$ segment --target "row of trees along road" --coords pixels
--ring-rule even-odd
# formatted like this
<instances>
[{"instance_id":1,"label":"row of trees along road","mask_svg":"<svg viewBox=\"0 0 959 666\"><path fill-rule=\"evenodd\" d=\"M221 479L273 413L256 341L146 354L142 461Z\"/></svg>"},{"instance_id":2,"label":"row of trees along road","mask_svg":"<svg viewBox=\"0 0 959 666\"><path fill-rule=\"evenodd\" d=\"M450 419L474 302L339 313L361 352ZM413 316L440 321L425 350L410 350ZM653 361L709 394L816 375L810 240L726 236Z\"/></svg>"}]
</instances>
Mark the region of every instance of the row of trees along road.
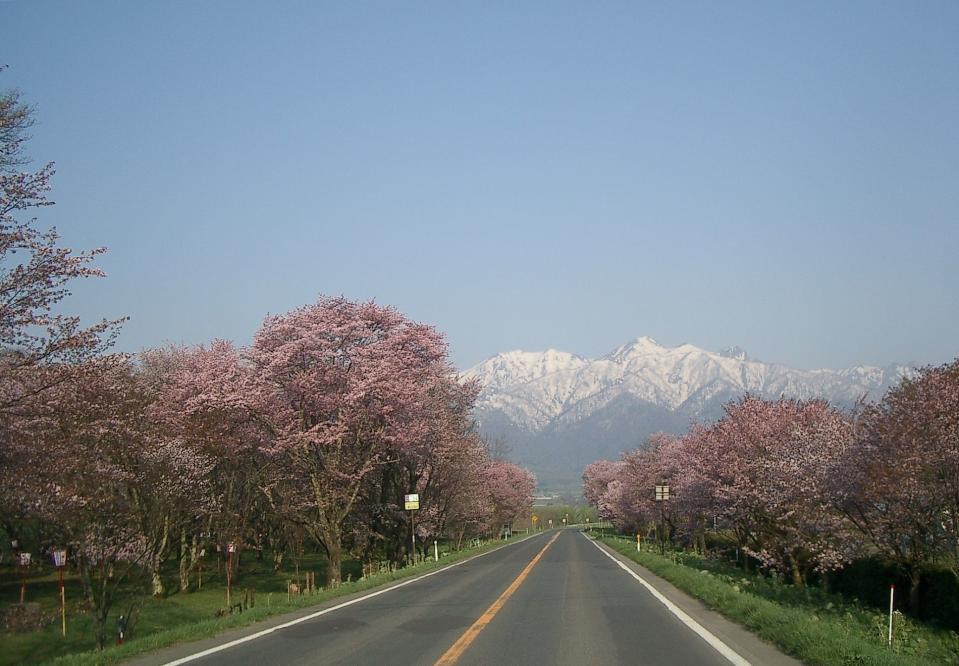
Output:
<instances>
[{"instance_id":1,"label":"row of trees along road","mask_svg":"<svg viewBox=\"0 0 959 666\"><path fill-rule=\"evenodd\" d=\"M895 565L909 580L909 608L914 615L919 613L919 584L924 567L943 564L959 577L959 360L947 365L923 368L915 378L904 379L877 404L863 405L853 414L842 413L824 402L768 401L748 397L728 405L724 419L709 425L696 425L681 437L654 435L646 447L626 454L618 461L596 461L584 473L584 495L621 530L639 534L666 526L660 536L706 551L707 536L726 536L743 552L802 587L813 570L823 579L859 558L879 555ZM665 483L670 486L670 500L657 503L654 488Z\"/></svg>"},{"instance_id":2,"label":"row of trees along road","mask_svg":"<svg viewBox=\"0 0 959 666\"><path fill-rule=\"evenodd\" d=\"M219 340L201 347L153 349L136 356L108 353L122 320L105 321L84 329L76 317L55 314L73 279L103 275L92 263L101 249L79 254L61 246L56 230L40 231L30 213L46 205L53 165L26 172L22 146L33 116L15 91L0 96L0 386L0 516L4 530L23 547L68 546L96 620L98 646L105 644L107 619L120 585L140 584L159 596L165 593L160 569L167 559L179 556L180 588L187 591L202 549L252 548L273 553L278 568L285 553L300 553L305 544L314 543L328 556L327 585L339 584L343 556L402 564L408 560L411 524L403 506L404 493L418 492L422 501L415 522L418 543L445 536L457 547L467 538L486 534L528 510L536 481L529 472L492 456L474 430L471 414L478 387L458 382L442 335L429 326L412 322L392 308L331 297L266 320L247 349Z\"/></svg>"}]
</instances>

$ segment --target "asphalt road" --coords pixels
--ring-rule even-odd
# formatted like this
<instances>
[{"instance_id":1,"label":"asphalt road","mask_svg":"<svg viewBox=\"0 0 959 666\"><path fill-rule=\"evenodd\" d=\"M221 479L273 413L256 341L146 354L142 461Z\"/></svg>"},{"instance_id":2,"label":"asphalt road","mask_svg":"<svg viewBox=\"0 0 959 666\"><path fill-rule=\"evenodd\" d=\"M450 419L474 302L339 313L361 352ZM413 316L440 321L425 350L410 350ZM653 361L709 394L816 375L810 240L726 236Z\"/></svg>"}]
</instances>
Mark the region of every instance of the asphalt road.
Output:
<instances>
[{"instance_id":1,"label":"asphalt road","mask_svg":"<svg viewBox=\"0 0 959 666\"><path fill-rule=\"evenodd\" d=\"M273 664L435 664L443 658L445 664L606 664L707 665L731 663L664 606L649 591L580 532L571 530L544 533L367 599L194 660L190 664L231 666ZM180 646L176 652L152 656L168 662L191 652L190 646Z\"/></svg>"}]
</instances>

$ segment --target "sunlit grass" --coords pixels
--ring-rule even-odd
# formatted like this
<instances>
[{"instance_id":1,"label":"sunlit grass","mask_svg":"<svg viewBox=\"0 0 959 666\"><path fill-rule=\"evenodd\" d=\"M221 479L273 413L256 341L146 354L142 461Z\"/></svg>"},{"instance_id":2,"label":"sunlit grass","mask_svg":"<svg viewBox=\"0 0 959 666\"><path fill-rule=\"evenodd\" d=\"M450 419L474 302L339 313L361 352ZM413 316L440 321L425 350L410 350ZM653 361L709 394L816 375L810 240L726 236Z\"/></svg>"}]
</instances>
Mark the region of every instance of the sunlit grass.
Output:
<instances>
[{"instance_id":1,"label":"sunlit grass","mask_svg":"<svg viewBox=\"0 0 959 666\"><path fill-rule=\"evenodd\" d=\"M256 589L255 606L241 613L216 617L216 612L226 607L224 574L204 571L202 590L171 594L161 599L147 599L124 646L112 646L99 653L95 651L93 623L89 613L77 611L75 602L81 597L79 581L68 578L68 631L65 639L61 634L59 620L39 631L21 634L0 634L0 665L51 663L61 665L113 664L139 654L185 641L205 638L276 615L314 606L329 600L370 589L387 583L423 573L501 546L507 542L494 540L474 548L443 554L438 564L431 560L394 571L385 571L363 579L345 582L335 589L320 589L314 594L287 598L287 582L295 576L289 571L275 573L269 560L244 562L240 577L233 586L233 602L242 600L244 587ZM39 602L45 611L53 612L58 608L56 575L30 579L27 600ZM20 582L8 574L0 587L0 600L8 604L18 600ZM301 565L301 576L307 570L315 572L318 585L324 580L323 559L317 555L305 557ZM108 631L114 631L117 616L125 605L122 598L114 608L108 626ZM173 569L165 581L171 586L177 584ZM511 541L519 541L524 535L517 535Z\"/></svg>"}]
</instances>

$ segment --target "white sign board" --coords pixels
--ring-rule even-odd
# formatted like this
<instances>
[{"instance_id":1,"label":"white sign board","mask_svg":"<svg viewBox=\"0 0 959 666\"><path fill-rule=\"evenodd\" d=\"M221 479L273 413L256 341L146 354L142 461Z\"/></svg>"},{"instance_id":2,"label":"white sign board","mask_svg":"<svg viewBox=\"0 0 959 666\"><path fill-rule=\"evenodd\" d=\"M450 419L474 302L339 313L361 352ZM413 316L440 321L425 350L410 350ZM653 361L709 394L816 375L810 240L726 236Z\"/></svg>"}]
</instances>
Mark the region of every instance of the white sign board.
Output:
<instances>
[{"instance_id":1,"label":"white sign board","mask_svg":"<svg viewBox=\"0 0 959 666\"><path fill-rule=\"evenodd\" d=\"M405 510L415 510L419 509L419 499L418 494L406 494L404 497Z\"/></svg>"},{"instance_id":2,"label":"white sign board","mask_svg":"<svg viewBox=\"0 0 959 666\"><path fill-rule=\"evenodd\" d=\"M67 555L67 550L53 550L53 559L55 567L62 567L66 565Z\"/></svg>"}]
</instances>

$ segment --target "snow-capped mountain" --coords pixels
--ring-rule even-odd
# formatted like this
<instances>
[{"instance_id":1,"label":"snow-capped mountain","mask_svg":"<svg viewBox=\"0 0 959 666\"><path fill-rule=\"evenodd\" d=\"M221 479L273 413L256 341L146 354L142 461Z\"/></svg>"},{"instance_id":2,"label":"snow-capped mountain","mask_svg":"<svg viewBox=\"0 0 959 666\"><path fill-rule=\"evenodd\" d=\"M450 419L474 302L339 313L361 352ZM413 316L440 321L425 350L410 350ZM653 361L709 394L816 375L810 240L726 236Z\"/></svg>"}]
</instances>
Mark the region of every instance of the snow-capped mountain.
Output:
<instances>
[{"instance_id":1,"label":"snow-capped mountain","mask_svg":"<svg viewBox=\"0 0 959 666\"><path fill-rule=\"evenodd\" d=\"M647 337L641 337L593 360L551 349L544 352L513 351L499 354L463 372L462 378L477 380L483 387L476 407L480 428L492 436L503 436L513 448L515 457L532 467L546 481L568 465L569 479L577 478L584 465L599 457L611 456L640 444L650 433L657 431L683 432L693 420L711 420L721 415L722 405L747 393L766 398L824 398L839 406L850 406L861 398L874 399L912 370L908 366L892 365L885 368L861 366L840 370L801 370L754 360L739 346L715 353L688 344L666 347Z\"/></svg>"}]
</instances>

